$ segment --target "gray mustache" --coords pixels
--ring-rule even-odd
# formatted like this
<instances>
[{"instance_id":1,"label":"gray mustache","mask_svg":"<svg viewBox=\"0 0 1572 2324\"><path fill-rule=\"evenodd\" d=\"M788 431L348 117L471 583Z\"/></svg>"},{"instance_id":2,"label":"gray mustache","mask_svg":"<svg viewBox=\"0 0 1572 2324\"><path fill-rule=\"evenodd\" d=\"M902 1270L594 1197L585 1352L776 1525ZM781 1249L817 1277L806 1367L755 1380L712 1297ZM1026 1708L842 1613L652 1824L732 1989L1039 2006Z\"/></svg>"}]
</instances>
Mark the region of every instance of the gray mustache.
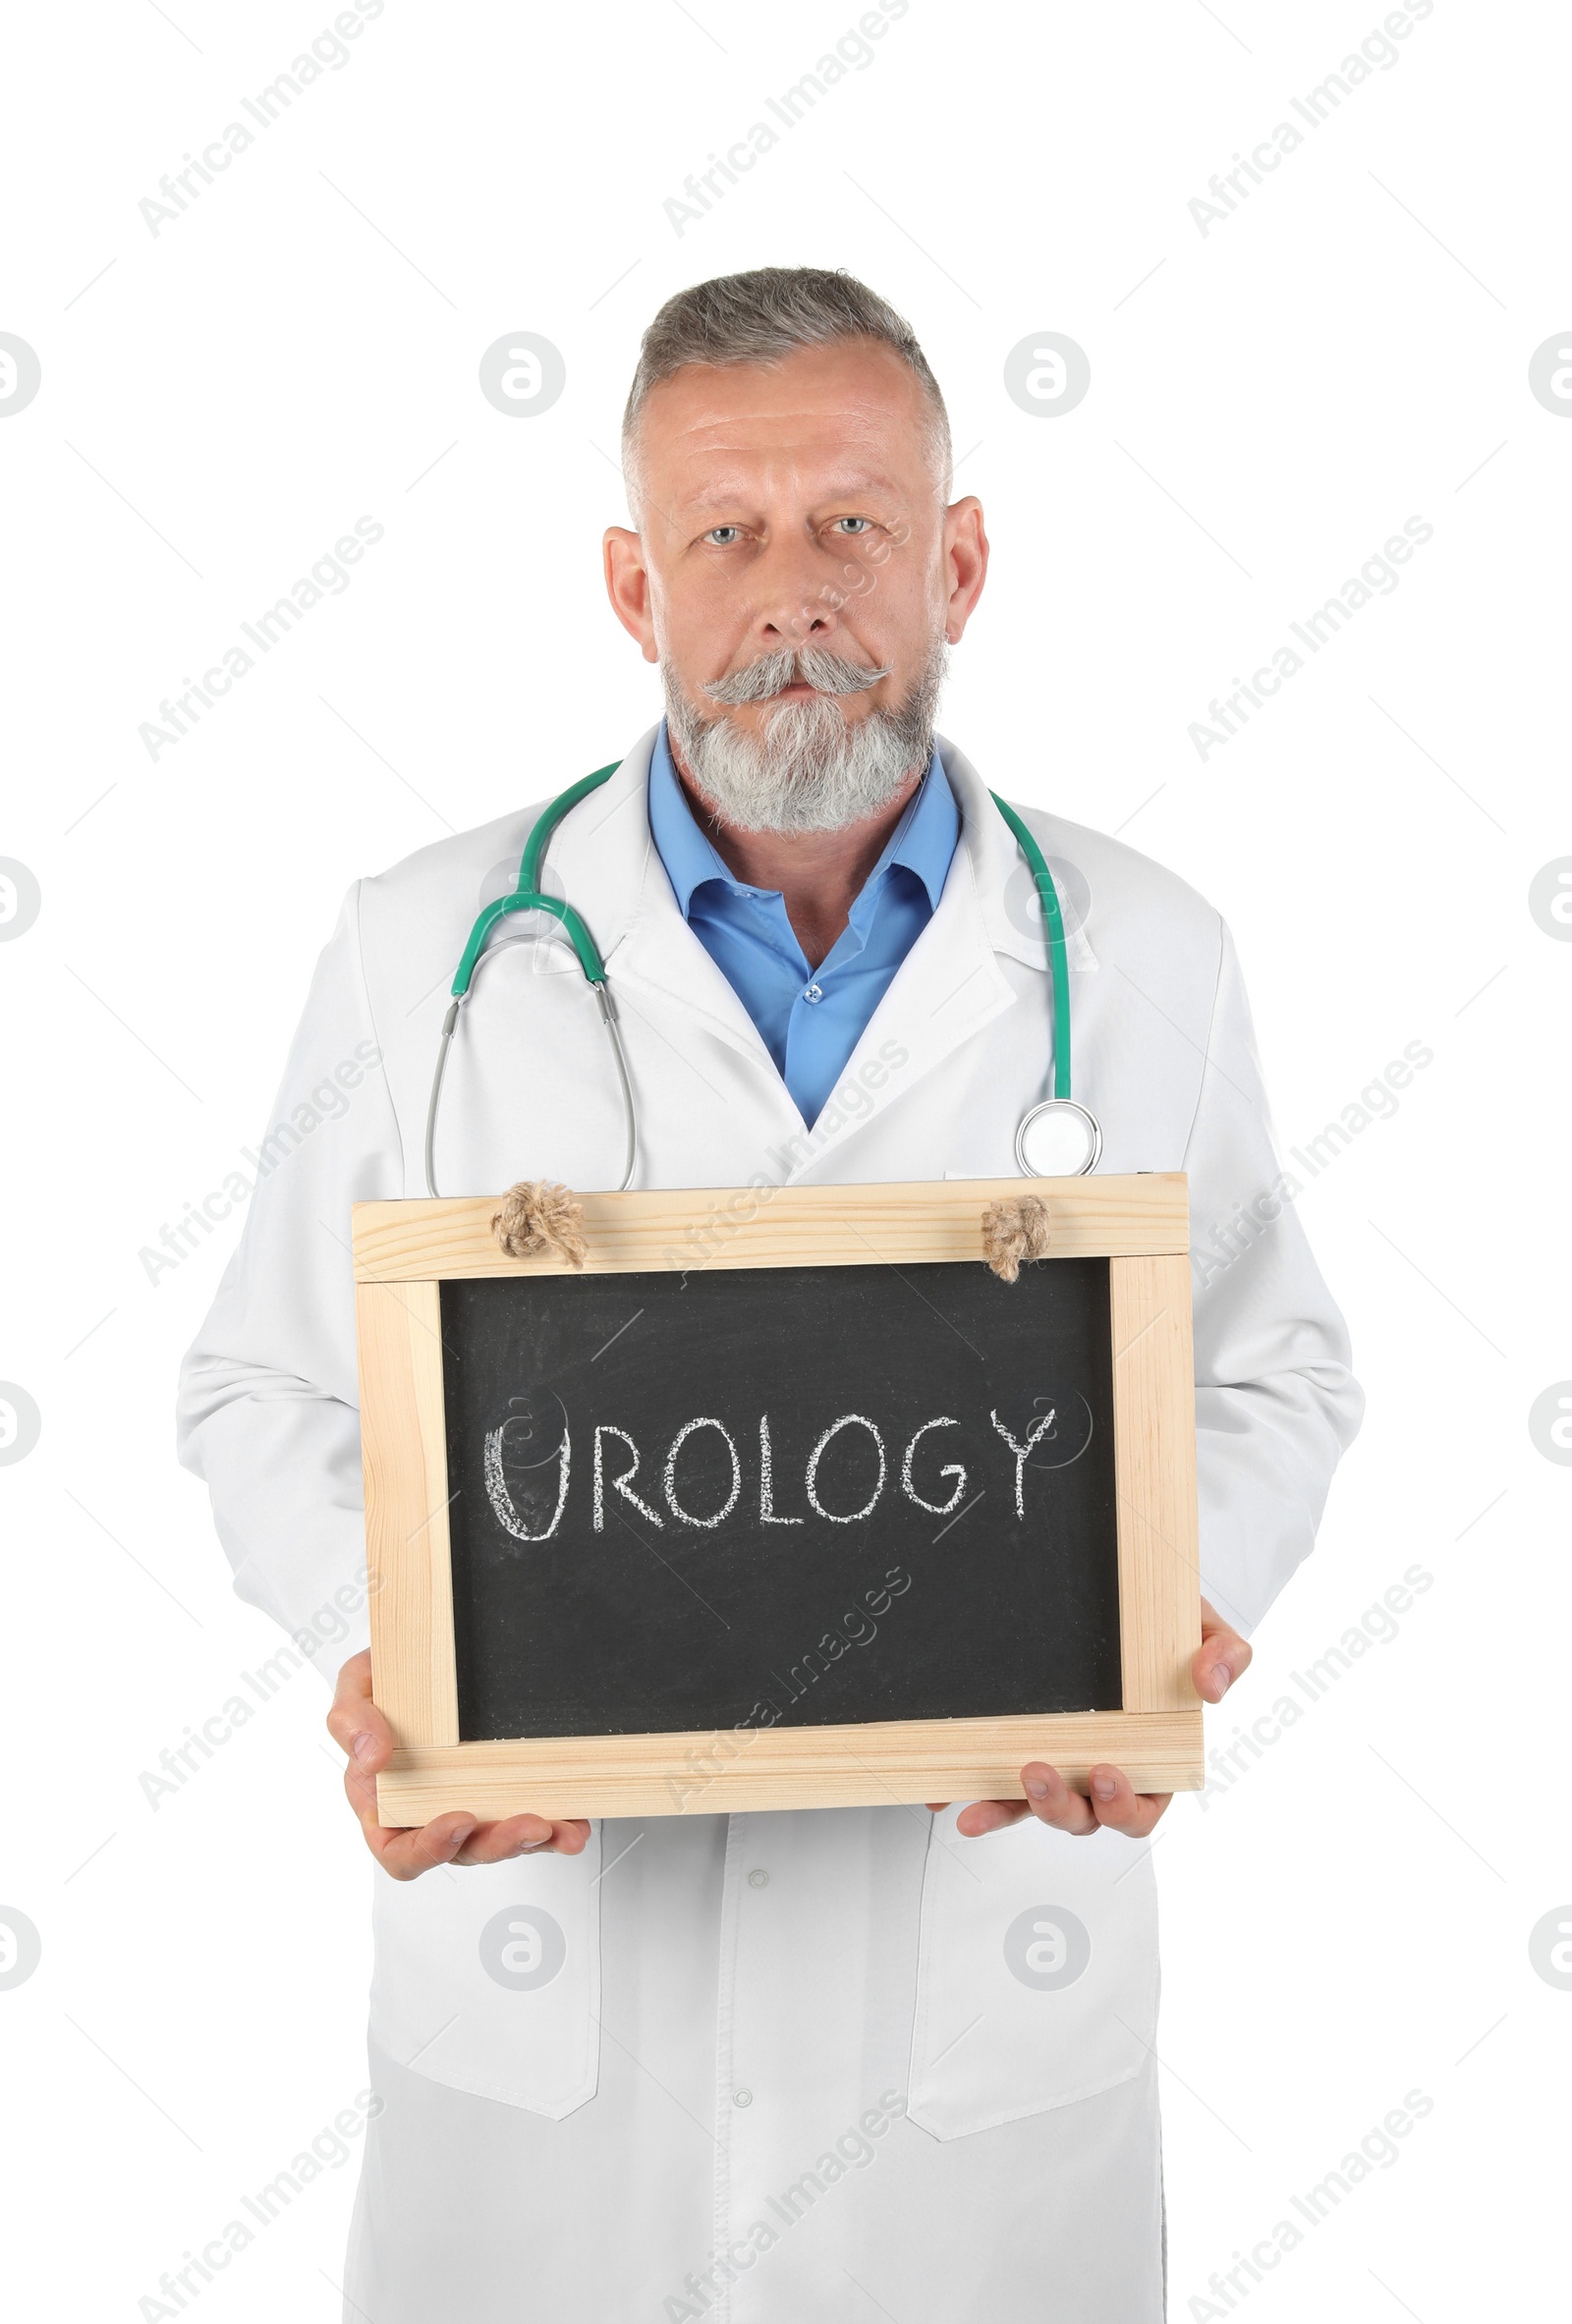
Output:
<instances>
[{"instance_id":1,"label":"gray mustache","mask_svg":"<svg viewBox=\"0 0 1572 2324\"><path fill-rule=\"evenodd\" d=\"M794 682L804 683L826 694L849 694L864 691L889 675L889 668L869 667L819 648L810 647L767 654L702 688L706 695L724 704L733 705L769 699Z\"/></svg>"}]
</instances>

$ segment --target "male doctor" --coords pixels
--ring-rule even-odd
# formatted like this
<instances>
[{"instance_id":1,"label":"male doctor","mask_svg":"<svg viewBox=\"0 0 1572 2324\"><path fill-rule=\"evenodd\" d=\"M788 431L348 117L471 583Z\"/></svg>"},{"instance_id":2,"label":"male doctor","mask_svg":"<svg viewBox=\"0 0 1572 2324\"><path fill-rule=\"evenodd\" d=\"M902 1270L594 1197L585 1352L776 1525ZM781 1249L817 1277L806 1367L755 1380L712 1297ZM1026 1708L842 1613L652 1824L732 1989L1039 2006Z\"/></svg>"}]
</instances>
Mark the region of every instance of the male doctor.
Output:
<instances>
[{"instance_id":1,"label":"male doctor","mask_svg":"<svg viewBox=\"0 0 1572 2324\"><path fill-rule=\"evenodd\" d=\"M378 1827L372 1779L391 1748L363 1650L344 1665L328 1726L349 1756L346 1789L375 1859L370 2121L351 2241L345 2318L393 2324L512 2324L526 2318L1032 2324L1158 2324L1163 2304L1154 1892L1146 1839L1166 1805L1105 1766L1081 1798L1044 1763L1022 1768L1027 1800L810 1811L577 1822L447 1814L413 1832ZM702 284L669 301L646 334L624 426L632 526L604 535L612 609L663 681L666 717L558 827L548 884L581 911L605 959L638 1117L638 1186L705 1189L1015 1175L1015 1128L1043 1093L1053 1028L1046 946L1018 851L978 771L931 728L944 663L982 597L988 552L978 500L949 501L949 431L940 393L908 324L847 274L774 267ZM1362 1412L1345 1332L1282 1189L1237 960L1218 913L1174 875L1095 831L1021 807L1070 900L1077 1084L1101 1118L1103 1170L1187 1172L1198 1236L1234 1228L1238 1256L1202 1271L1194 1310L1205 1626L1193 1675L1211 1702L1248 1664L1247 1634L1311 1547L1332 1470ZM206 1480L239 1593L313 1646L326 1610L365 1602L349 1212L356 1199L419 1196L428 1087L452 971L479 906L507 887L539 803L430 848L352 891L313 982L278 1109L326 1115L268 1175L182 1381L181 1457ZM434 1165L444 1193L495 1194L523 1176L614 1187L624 1166L623 1099L590 996L555 920L503 920L449 1059ZM1036 1920L1087 1931L1087 1963L1068 1982L1012 1933ZM1021 752L1052 770L1040 704L1021 701ZM531 770L530 790L563 789L577 768Z\"/></svg>"}]
</instances>

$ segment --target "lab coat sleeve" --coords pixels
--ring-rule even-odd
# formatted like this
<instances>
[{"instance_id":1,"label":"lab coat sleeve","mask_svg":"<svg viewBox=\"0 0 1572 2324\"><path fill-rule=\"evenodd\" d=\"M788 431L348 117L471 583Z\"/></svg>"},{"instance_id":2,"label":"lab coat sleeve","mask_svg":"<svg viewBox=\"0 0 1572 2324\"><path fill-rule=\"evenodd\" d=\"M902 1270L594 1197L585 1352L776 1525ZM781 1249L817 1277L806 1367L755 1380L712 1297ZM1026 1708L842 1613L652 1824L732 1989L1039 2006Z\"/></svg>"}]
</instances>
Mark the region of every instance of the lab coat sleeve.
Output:
<instances>
[{"instance_id":1,"label":"lab coat sleeve","mask_svg":"<svg viewBox=\"0 0 1572 2324\"><path fill-rule=\"evenodd\" d=\"M1278 1161L1247 999L1232 939L1224 925L1202 1087L1184 1160L1190 1183L1202 1590L1221 1616L1248 1634L1313 1546L1334 1466L1360 1426L1365 1398L1351 1371L1348 1333L1312 1255L1294 1201L1296 1183Z\"/></svg>"},{"instance_id":2,"label":"lab coat sleeve","mask_svg":"<svg viewBox=\"0 0 1572 2324\"><path fill-rule=\"evenodd\" d=\"M356 1200L403 1194L401 1138L382 1067L362 963L358 889L352 892L318 965L267 1133L258 1144L255 1185L242 1241L181 1371L177 1419L178 1455L209 1487L216 1528L233 1569L237 1594L283 1625L332 1685L341 1662L368 1642L350 1213Z\"/></svg>"}]
</instances>

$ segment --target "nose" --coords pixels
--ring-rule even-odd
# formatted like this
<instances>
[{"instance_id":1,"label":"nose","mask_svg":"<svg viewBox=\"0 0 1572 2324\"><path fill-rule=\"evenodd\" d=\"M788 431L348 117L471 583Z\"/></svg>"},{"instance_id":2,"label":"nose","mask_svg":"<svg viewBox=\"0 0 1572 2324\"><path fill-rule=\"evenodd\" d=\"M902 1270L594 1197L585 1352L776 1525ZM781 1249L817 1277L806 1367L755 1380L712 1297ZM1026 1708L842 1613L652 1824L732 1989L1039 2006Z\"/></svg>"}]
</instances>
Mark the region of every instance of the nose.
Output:
<instances>
[{"instance_id":1,"label":"nose","mask_svg":"<svg viewBox=\"0 0 1572 2324\"><path fill-rule=\"evenodd\" d=\"M837 570L832 559L805 539L775 537L754 566L755 605L751 632L761 653L829 644L838 631L841 599L832 585Z\"/></svg>"}]
</instances>

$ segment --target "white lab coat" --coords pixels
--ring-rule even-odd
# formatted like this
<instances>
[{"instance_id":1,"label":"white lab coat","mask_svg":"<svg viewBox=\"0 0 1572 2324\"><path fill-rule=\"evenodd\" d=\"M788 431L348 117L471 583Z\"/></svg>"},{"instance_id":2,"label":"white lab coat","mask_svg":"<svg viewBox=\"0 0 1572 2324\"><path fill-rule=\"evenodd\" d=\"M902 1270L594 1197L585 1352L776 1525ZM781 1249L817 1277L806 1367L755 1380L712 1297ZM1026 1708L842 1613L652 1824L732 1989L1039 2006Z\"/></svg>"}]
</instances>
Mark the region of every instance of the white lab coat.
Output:
<instances>
[{"instance_id":1,"label":"white lab coat","mask_svg":"<svg viewBox=\"0 0 1572 2324\"><path fill-rule=\"evenodd\" d=\"M585 1854L441 1871L405 1886L376 1871L370 2050L384 2110L368 2129L344 2312L389 2324L689 2315L776 2324L810 2315L1154 2324L1162 2309L1160 2167L1153 2055L1158 1974L1150 1852L1109 1833L1074 1841L1031 1821L974 1843L956 1837L955 1813L907 1808L694 1815L596 1823ZM314 1646L327 1678L349 1647L317 1644L365 1565L348 1212L356 1199L421 1195L424 1105L452 970L479 906L510 886L535 808L439 843L353 891L315 974L244 1239L182 1375L181 1458L207 1480L239 1593ZM1344 1330L1280 1184L1245 996L1228 931L1198 893L1126 846L1039 811L1025 810L1070 904L1076 1089L1101 1117L1104 1172L1187 1171L1197 1245L1195 1330L1203 1590L1249 1631L1310 1548L1333 1467L1362 1413ZM647 736L552 839L547 885L578 905L605 955L639 1107L639 1186L699 1189L1014 1175L1015 1126L1044 1090L1052 1022L1045 949L1017 847L963 754L940 741L963 830L938 909L899 971L811 1135L739 999L683 921L646 825ZM560 931L542 916L508 921L465 1010L445 1088L436 1169L444 1193L492 1193L529 1175L594 1190L621 1176L622 1108L595 1007ZM1069 1985L1034 1982L1004 1942L1023 1914L1060 1912L1088 1930L1090 1964ZM500 1925L515 1964L562 1958L544 1984L496 1975Z\"/></svg>"}]
</instances>

